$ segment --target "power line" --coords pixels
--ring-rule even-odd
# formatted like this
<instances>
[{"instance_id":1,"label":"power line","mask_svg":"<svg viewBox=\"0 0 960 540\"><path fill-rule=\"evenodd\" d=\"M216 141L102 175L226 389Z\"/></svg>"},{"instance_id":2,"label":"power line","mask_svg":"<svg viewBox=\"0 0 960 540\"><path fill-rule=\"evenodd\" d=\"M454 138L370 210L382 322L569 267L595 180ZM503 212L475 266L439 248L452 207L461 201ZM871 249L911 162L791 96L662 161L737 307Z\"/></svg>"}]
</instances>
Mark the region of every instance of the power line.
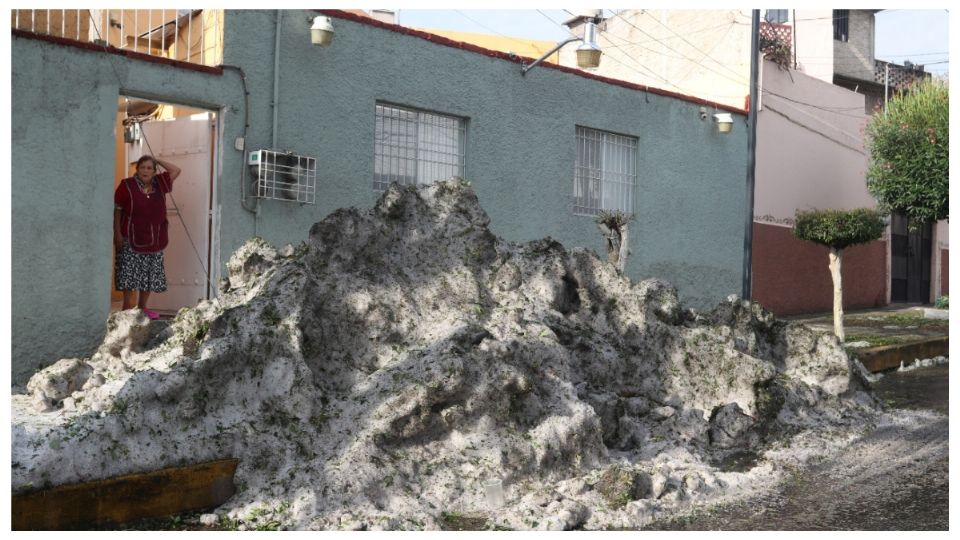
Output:
<instances>
[{"instance_id":1,"label":"power line","mask_svg":"<svg viewBox=\"0 0 960 540\"><path fill-rule=\"evenodd\" d=\"M465 13L461 10L454 10L455 12L469 20L475 24L481 27L490 32L506 39L520 43L528 44L531 40L523 39L504 35L476 20Z\"/></svg>"},{"instance_id":2,"label":"power line","mask_svg":"<svg viewBox=\"0 0 960 540\"><path fill-rule=\"evenodd\" d=\"M749 84L742 80L735 80L728 75L711 68L703 64L702 61L698 61L685 55L662 41L654 37L641 28L637 26L625 18L621 19L627 24L635 28L645 35L658 42L665 47L681 55L686 59L700 66L705 69L741 85ZM731 69L726 66L722 66L727 69ZM715 62L717 60L710 59Z\"/></svg>"},{"instance_id":3,"label":"power line","mask_svg":"<svg viewBox=\"0 0 960 540\"><path fill-rule=\"evenodd\" d=\"M844 147L864 155L868 155L864 149L859 149L813 128L795 120L785 113L767 105L765 109L778 115L784 118L788 121L809 131L822 137L832 141ZM842 133L844 131L837 129ZM835 128L835 126L830 126Z\"/></svg>"},{"instance_id":4,"label":"power line","mask_svg":"<svg viewBox=\"0 0 960 540\"><path fill-rule=\"evenodd\" d=\"M630 41L624 38L617 36L624 41L619 45L613 45L614 48L621 48L630 45L641 46L656 42L655 40L635 41ZM712 26L691 31L685 33L689 35L695 34L726 27L731 28L735 23L731 21L720 25ZM666 56L673 57L652 49L646 49L659 54L663 54ZM615 19L613 18L606 20L609 21ZM605 32L609 34L611 32ZM668 37L667 39L673 39Z\"/></svg>"},{"instance_id":5,"label":"power line","mask_svg":"<svg viewBox=\"0 0 960 540\"><path fill-rule=\"evenodd\" d=\"M791 102L817 109L834 114L855 118L866 118L865 114L863 115L859 115L847 114L841 111L854 111L856 110L863 111L863 107L834 107L824 106L802 101L782 95L764 88L762 92Z\"/></svg>"},{"instance_id":6,"label":"power line","mask_svg":"<svg viewBox=\"0 0 960 540\"><path fill-rule=\"evenodd\" d=\"M663 77L658 75L655 71L647 67L625 52L624 56L633 60L636 64L649 72L649 74L643 73L633 67L628 65L614 57L606 54L606 57L641 75L647 77L651 76L659 79L668 85L672 86L678 90L682 90L680 87ZM578 37L570 29L565 27L560 23L554 20L538 9L537 11L546 18L566 31L571 37Z\"/></svg>"},{"instance_id":7,"label":"power line","mask_svg":"<svg viewBox=\"0 0 960 540\"><path fill-rule=\"evenodd\" d=\"M728 67L700 49L695 45L681 35L665 24L656 18L647 11L643 10L641 12L680 38L685 43L697 51L703 54L705 58L708 58L727 69L738 77L741 75L728 68Z\"/></svg>"}]
</instances>

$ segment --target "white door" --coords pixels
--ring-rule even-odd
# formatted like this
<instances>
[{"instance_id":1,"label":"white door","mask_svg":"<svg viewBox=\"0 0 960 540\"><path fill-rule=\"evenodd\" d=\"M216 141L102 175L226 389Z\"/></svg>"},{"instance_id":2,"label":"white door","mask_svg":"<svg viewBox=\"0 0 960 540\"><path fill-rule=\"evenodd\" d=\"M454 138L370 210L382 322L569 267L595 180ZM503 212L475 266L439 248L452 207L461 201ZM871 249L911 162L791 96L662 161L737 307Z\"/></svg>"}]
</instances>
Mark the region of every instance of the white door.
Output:
<instances>
[{"instance_id":1,"label":"white door","mask_svg":"<svg viewBox=\"0 0 960 540\"><path fill-rule=\"evenodd\" d=\"M168 285L167 292L152 294L149 304L151 309L167 313L175 312L182 307L191 307L208 296L209 257L211 218L210 203L212 180L212 136L214 124L211 114L202 113L178 118L142 123L143 136L139 155L132 156L131 161L136 160L140 155L150 153L181 168L182 172L175 182L172 193L167 195L167 211L169 242L164 252L165 268Z\"/></svg>"}]
</instances>

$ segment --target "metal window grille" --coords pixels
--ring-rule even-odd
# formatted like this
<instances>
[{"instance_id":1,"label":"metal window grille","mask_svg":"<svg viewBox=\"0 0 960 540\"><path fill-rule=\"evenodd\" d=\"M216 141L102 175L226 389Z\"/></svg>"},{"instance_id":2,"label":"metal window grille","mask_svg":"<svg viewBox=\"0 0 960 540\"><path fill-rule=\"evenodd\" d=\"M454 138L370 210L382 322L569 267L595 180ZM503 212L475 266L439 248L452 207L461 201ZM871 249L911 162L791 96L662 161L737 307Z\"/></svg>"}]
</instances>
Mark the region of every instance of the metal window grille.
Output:
<instances>
[{"instance_id":1,"label":"metal window grille","mask_svg":"<svg viewBox=\"0 0 960 540\"><path fill-rule=\"evenodd\" d=\"M316 192L316 162L315 158L267 150L259 150L251 153L249 161L255 180L255 192L257 198L297 202L307 204L314 204Z\"/></svg>"},{"instance_id":2,"label":"metal window grille","mask_svg":"<svg viewBox=\"0 0 960 540\"><path fill-rule=\"evenodd\" d=\"M847 42L849 37L849 9L841 9L839 10L833 10L833 22L834 40L838 40L842 42Z\"/></svg>"},{"instance_id":3,"label":"metal window grille","mask_svg":"<svg viewBox=\"0 0 960 540\"><path fill-rule=\"evenodd\" d=\"M585 127L576 126L577 155L575 164L573 205L574 215L598 215L602 210L613 211L619 210L628 214L633 214L637 175L637 160L638 142L637 138L615 134Z\"/></svg>"},{"instance_id":4,"label":"metal window grille","mask_svg":"<svg viewBox=\"0 0 960 540\"><path fill-rule=\"evenodd\" d=\"M465 121L461 118L390 105L376 104L375 126L374 173L373 187L377 192L384 191L393 181L403 185L425 184L464 175Z\"/></svg>"}]
</instances>

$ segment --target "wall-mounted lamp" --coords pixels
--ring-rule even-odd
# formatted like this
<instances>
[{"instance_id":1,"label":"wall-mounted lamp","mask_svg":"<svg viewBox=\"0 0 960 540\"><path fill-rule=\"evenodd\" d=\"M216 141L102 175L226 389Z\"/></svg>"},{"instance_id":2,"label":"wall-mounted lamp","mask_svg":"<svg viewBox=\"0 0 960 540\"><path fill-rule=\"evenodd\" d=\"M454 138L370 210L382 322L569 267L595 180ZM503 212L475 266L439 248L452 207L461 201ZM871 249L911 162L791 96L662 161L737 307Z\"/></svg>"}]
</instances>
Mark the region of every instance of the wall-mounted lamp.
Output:
<instances>
[{"instance_id":1,"label":"wall-mounted lamp","mask_svg":"<svg viewBox=\"0 0 960 540\"><path fill-rule=\"evenodd\" d=\"M700 120L703 121L707 119L708 115L708 113L706 107L700 107L699 110Z\"/></svg>"},{"instance_id":2,"label":"wall-mounted lamp","mask_svg":"<svg viewBox=\"0 0 960 540\"><path fill-rule=\"evenodd\" d=\"M725 134L731 132L733 125L733 121L732 114L728 113L717 113L713 115L714 119L718 126L718 130L721 134Z\"/></svg>"},{"instance_id":3,"label":"wall-mounted lamp","mask_svg":"<svg viewBox=\"0 0 960 540\"><path fill-rule=\"evenodd\" d=\"M599 66L602 52L596 41L596 24L595 20L588 20L585 24L584 37L572 37L559 43L535 61L529 64L522 64L522 75L538 65L545 59L565 45L575 41L583 41L583 44L576 50L577 62L577 66L581 68L595 68Z\"/></svg>"},{"instance_id":4,"label":"wall-mounted lamp","mask_svg":"<svg viewBox=\"0 0 960 540\"><path fill-rule=\"evenodd\" d=\"M331 18L326 16L317 16L312 18L311 35L311 42L313 45L326 46L331 43L334 35L334 31Z\"/></svg>"}]
</instances>

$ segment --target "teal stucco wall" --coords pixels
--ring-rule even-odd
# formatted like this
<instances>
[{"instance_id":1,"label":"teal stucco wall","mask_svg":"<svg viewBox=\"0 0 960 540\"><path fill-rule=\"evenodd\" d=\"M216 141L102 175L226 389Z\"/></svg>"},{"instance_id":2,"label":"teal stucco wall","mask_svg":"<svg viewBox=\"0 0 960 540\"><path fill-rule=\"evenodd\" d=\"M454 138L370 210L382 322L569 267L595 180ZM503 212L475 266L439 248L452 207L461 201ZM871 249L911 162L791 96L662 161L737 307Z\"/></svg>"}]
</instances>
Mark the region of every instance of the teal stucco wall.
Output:
<instances>
[{"instance_id":1,"label":"teal stucco wall","mask_svg":"<svg viewBox=\"0 0 960 540\"><path fill-rule=\"evenodd\" d=\"M592 218L573 215L571 207L575 153L575 126L581 125L639 138L639 167L636 220L631 229L632 252L627 271L633 278L662 277L678 285L683 301L701 308L741 289L746 165L746 131L742 115L737 115L733 133L721 136L710 122L699 119L700 104L604 83L541 66L522 76L516 63L430 42L421 38L350 20L334 18L335 40L324 48L310 45L306 12L286 13L281 22L277 147L319 158L317 205L300 207L277 201L263 202L257 232L270 242L281 243L304 238L311 224L340 206L371 206L377 197L372 188L375 103L381 101L467 118L466 176L492 220L493 232L519 242L549 235L569 246L588 246L603 254L603 243ZM258 136L248 137L249 148L271 145L273 65L276 13L271 11L229 11L225 62L245 66L251 97L252 123ZM221 230L225 256L254 232L249 225ZM243 223L251 220L238 205L224 203L224 222ZM239 197L234 193L224 193L225 202Z\"/></svg>"},{"instance_id":2,"label":"teal stucco wall","mask_svg":"<svg viewBox=\"0 0 960 540\"><path fill-rule=\"evenodd\" d=\"M466 178L472 182L497 234L516 242L551 236L568 246L586 246L603 254L602 240L592 218L572 215L572 199L576 125L638 137L639 145L636 221L631 226L631 257L626 271L632 278L661 277L676 284L686 304L702 308L740 290L745 207L746 133L742 115L736 115L733 133L721 136L710 122L701 120L697 103L618 86L540 66L521 77L519 64L344 18L334 18L336 36L330 47L311 46L308 19L316 12L286 11L280 21L279 95L274 98L274 54L277 35L277 11L230 10L225 19L224 63L244 69L250 102L246 150L275 147L318 158L317 199L315 206L263 200L257 217L240 206L240 175L244 155L233 146L243 131L244 98L238 72L229 69L218 75L13 36L13 381L23 380L32 370L66 356L88 354L101 338L109 306L111 256L113 133L118 95L127 94L218 110L222 141L218 178L220 267L246 239L256 234L277 245L305 240L311 225L339 207L373 205L374 109L378 100L467 118ZM276 105L277 131L271 129Z\"/></svg>"}]
</instances>

